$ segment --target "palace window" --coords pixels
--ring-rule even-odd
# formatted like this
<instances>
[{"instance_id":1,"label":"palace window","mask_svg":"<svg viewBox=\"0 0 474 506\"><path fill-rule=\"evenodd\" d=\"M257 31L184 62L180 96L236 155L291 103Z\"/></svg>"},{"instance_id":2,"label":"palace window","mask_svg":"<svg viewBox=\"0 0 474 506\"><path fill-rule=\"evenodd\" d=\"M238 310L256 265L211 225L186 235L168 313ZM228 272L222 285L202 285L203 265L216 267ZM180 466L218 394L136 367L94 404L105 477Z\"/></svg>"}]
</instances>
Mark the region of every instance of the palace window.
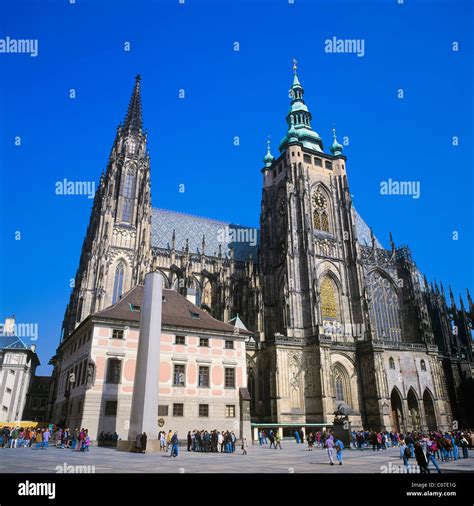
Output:
<instances>
[{"instance_id":1,"label":"palace window","mask_svg":"<svg viewBox=\"0 0 474 506\"><path fill-rule=\"evenodd\" d=\"M236 416L235 411L235 405L226 405L226 418L233 418Z\"/></svg>"},{"instance_id":2,"label":"palace window","mask_svg":"<svg viewBox=\"0 0 474 506\"><path fill-rule=\"evenodd\" d=\"M169 405L158 405L158 416L168 416Z\"/></svg>"},{"instance_id":3,"label":"palace window","mask_svg":"<svg viewBox=\"0 0 474 506\"><path fill-rule=\"evenodd\" d=\"M235 369L233 368L225 368L225 388L235 388Z\"/></svg>"},{"instance_id":4,"label":"palace window","mask_svg":"<svg viewBox=\"0 0 474 506\"><path fill-rule=\"evenodd\" d=\"M113 329L112 332L112 338L115 339L123 339L124 337L124 331L120 329Z\"/></svg>"},{"instance_id":5,"label":"palace window","mask_svg":"<svg viewBox=\"0 0 474 506\"><path fill-rule=\"evenodd\" d=\"M234 341L230 340L225 340L225 349L234 349Z\"/></svg>"},{"instance_id":6,"label":"palace window","mask_svg":"<svg viewBox=\"0 0 474 506\"><path fill-rule=\"evenodd\" d=\"M199 417L209 417L209 405L207 404L199 404Z\"/></svg>"},{"instance_id":7,"label":"palace window","mask_svg":"<svg viewBox=\"0 0 474 506\"><path fill-rule=\"evenodd\" d=\"M209 339L207 338L200 338L199 345L199 346L204 347L209 347Z\"/></svg>"},{"instance_id":8,"label":"palace window","mask_svg":"<svg viewBox=\"0 0 474 506\"><path fill-rule=\"evenodd\" d=\"M114 285L113 293L112 304L115 304L119 299L122 294L123 290L124 272L124 267L123 263L119 263L116 268L115 272Z\"/></svg>"},{"instance_id":9,"label":"palace window","mask_svg":"<svg viewBox=\"0 0 474 506\"><path fill-rule=\"evenodd\" d=\"M399 317L399 311L398 296L396 290L391 282L377 270L373 270L369 275L367 279L367 295L370 302L370 317L372 326L376 336L379 339L401 341L401 329Z\"/></svg>"},{"instance_id":10,"label":"palace window","mask_svg":"<svg viewBox=\"0 0 474 506\"><path fill-rule=\"evenodd\" d=\"M320 285L321 307L322 319L339 319L338 299L337 294L337 289L333 280L329 276L325 276L322 280Z\"/></svg>"},{"instance_id":11,"label":"palace window","mask_svg":"<svg viewBox=\"0 0 474 506\"><path fill-rule=\"evenodd\" d=\"M175 364L174 368L174 372L173 381L174 386L185 386L185 365L181 364Z\"/></svg>"},{"instance_id":12,"label":"palace window","mask_svg":"<svg viewBox=\"0 0 474 506\"><path fill-rule=\"evenodd\" d=\"M180 336L176 335L175 338L175 344L182 345L186 345L185 336Z\"/></svg>"},{"instance_id":13,"label":"palace window","mask_svg":"<svg viewBox=\"0 0 474 506\"><path fill-rule=\"evenodd\" d=\"M209 387L209 367L207 366L201 366L199 367L198 386L201 387Z\"/></svg>"},{"instance_id":14,"label":"palace window","mask_svg":"<svg viewBox=\"0 0 474 506\"><path fill-rule=\"evenodd\" d=\"M176 417L183 417L184 415L184 404L180 403L177 403L173 404L173 416Z\"/></svg>"},{"instance_id":15,"label":"palace window","mask_svg":"<svg viewBox=\"0 0 474 506\"><path fill-rule=\"evenodd\" d=\"M121 360L117 359L108 359L107 379L107 383L112 384L119 384L121 380L121 374L122 364Z\"/></svg>"}]
</instances>

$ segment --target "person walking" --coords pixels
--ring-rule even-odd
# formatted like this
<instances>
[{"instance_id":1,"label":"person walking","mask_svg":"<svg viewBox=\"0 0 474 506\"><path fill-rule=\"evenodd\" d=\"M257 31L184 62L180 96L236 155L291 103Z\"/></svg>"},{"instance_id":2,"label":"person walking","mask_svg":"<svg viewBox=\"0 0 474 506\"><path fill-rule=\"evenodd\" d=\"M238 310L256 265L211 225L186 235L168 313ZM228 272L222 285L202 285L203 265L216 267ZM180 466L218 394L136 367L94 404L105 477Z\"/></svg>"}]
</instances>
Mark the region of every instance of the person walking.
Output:
<instances>
[{"instance_id":1,"label":"person walking","mask_svg":"<svg viewBox=\"0 0 474 506\"><path fill-rule=\"evenodd\" d=\"M296 441L297 444L301 443L300 442L300 437L299 432L300 431L296 430L294 432L294 437Z\"/></svg>"},{"instance_id":2,"label":"person walking","mask_svg":"<svg viewBox=\"0 0 474 506\"><path fill-rule=\"evenodd\" d=\"M342 465L343 457L344 444L343 443L340 439L337 439L335 443L336 451L336 455L338 462L339 460L339 465Z\"/></svg>"},{"instance_id":3,"label":"person walking","mask_svg":"<svg viewBox=\"0 0 474 506\"><path fill-rule=\"evenodd\" d=\"M242 441L242 447L241 445L242 451L242 455L247 455L247 450L248 444L247 439L244 435Z\"/></svg>"},{"instance_id":4,"label":"person walking","mask_svg":"<svg viewBox=\"0 0 474 506\"><path fill-rule=\"evenodd\" d=\"M171 458L176 457L178 457L179 451L179 441L177 432L175 432L172 436L170 441L171 447L171 452L170 456Z\"/></svg>"},{"instance_id":5,"label":"person walking","mask_svg":"<svg viewBox=\"0 0 474 506\"><path fill-rule=\"evenodd\" d=\"M187 438L187 451L190 452L192 448L192 436L191 431L188 431Z\"/></svg>"},{"instance_id":6,"label":"person walking","mask_svg":"<svg viewBox=\"0 0 474 506\"><path fill-rule=\"evenodd\" d=\"M269 447L271 450L272 446L274 446L276 450L275 439L275 438L274 434L272 430L270 430L269 433L268 437L270 441L270 445Z\"/></svg>"},{"instance_id":7,"label":"person walking","mask_svg":"<svg viewBox=\"0 0 474 506\"><path fill-rule=\"evenodd\" d=\"M414 446L414 450L416 461L420 468L420 472L423 474L430 474L430 470L428 468L428 463L427 461L421 445L418 441Z\"/></svg>"},{"instance_id":8,"label":"person walking","mask_svg":"<svg viewBox=\"0 0 474 506\"><path fill-rule=\"evenodd\" d=\"M327 454L329 459L330 465L334 465L333 457L334 439L333 435L330 433L328 437L326 438L325 443L324 443L327 450Z\"/></svg>"},{"instance_id":9,"label":"person walking","mask_svg":"<svg viewBox=\"0 0 474 506\"><path fill-rule=\"evenodd\" d=\"M437 448L436 441L432 440L427 442L426 451L427 465L427 469L428 467L430 462L432 462L438 473L441 473L440 467L435 458L435 453L437 452Z\"/></svg>"}]
</instances>

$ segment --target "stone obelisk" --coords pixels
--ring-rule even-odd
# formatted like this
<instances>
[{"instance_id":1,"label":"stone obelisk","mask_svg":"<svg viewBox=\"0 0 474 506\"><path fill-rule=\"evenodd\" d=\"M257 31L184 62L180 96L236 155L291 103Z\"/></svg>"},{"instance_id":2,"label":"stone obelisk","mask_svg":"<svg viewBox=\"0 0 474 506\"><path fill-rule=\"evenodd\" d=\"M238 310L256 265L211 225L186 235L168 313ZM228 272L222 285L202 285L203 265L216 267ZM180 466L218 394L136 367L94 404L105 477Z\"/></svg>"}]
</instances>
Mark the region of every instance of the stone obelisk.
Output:
<instances>
[{"instance_id":1,"label":"stone obelisk","mask_svg":"<svg viewBox=\"0 0 474 506\"><path fill-rule=\"evenodd\" d=\"M161 325L162 313L163 281L161 274L154 272L146 274L141 312L140 330L131 409L129 433L128 437L129 449L133 448L137 435L146 432L148 440L147 445L147 451L159 450L157 437L158 429L157 421L158 409Z\"/></svg>"}]
</instances>

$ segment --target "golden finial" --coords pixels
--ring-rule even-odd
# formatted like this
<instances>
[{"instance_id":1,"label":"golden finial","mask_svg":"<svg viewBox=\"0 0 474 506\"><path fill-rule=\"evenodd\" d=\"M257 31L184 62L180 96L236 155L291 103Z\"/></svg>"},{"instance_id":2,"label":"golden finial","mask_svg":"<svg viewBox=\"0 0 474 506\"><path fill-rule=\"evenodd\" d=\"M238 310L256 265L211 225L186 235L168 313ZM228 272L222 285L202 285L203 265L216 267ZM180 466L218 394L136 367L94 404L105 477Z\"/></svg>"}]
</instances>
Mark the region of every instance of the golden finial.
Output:
<instances>
[{"instance_id":1,"label":"golden finial","mask_svg":"<svg viewBox=\"0 0 474 506\"><path fill-rule=\"evenodd\" d=\"M293 70L296 75L297 69L297 61L294 57L292 61L293 63Z\"/></svg>"}]
</instances>

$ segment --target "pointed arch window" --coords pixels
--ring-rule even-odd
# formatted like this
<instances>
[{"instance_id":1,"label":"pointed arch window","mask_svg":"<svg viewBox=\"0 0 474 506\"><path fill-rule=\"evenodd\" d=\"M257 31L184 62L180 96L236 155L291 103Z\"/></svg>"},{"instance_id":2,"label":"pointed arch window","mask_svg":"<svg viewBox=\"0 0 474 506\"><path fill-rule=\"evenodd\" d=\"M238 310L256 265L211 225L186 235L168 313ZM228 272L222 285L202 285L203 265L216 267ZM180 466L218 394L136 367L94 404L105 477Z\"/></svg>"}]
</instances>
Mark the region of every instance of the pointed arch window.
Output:
<instances>
[{"instance_id":1,"label":"pointed arch window","mask_svg":"<svg viewBox=\"0 0 474 506\"><path fill-rule=\"evenodd\" d=\"M379 272L375 270L370 273L367 279L367 292L370 305L370 320L375 334L378 339L397 341L401 341L401 330L399 316L399 306L397 293L392 283L384 276Z\"/></svg>"},{"instance_id":2,"label":"pointed arch window","mask_svg":"<svg viewBox=\"0 0 474 506\"><path fill-rule=\"evenodd\" d=\"M389 360L389 368L391 369L395 369L395 363L393 357L390 357Z\"/></svg>"},{"instance_id":3,"label":"pointed arch window","mask_svg":"<svg viewBox=\"0 0 474 506\"><path fill-rule=\"evenodd\" d=\"M424 360L422 359L420 363L421 371L426 371L426 364Z\"/></svg>"},{"instance_id":4,"label":"pointed arch window","mask_svg":"<svg viewBox=\"0 0 474 506\"><path fill-rule=\"evenodd\" d=\"M330 232L329 211L328 205L328 201L326 197L323 193L319 187L313 194L313 225L315 229L320 230L326 232Z\"/></svg>"},{"instance_id":5,"label":"pointed arch window","mask_svg":"<svg viewBox=\"0 0 474 506\"><path fill-rule=\"evenodd\" d=\"M113 293L112 304L115 304L119 299L123 292L124 271L124 267L123 263L119 263L116 268L115 272Z\"/></svg>"},{"instance_id":6,"label":"pointed arch window","mask_svg":"<svg viewBox=\"0 0 474 506\"><path fill-rule=\"evenodd\" d=\"M336 372L335 379L335 388L336 400L339 401L345 401L344 394L344 386L342 378Z\"/></svg>"},{"instance_id":7,"label":"pointed arch window","mask_svg":"<svg viewBox=\"0 0 474 506\"><path fill-rule=\"evenodd\" d=\"M329 276L325 276L322 280L320 286L321 310L322 318L328 320L335 320L339 319L340 314L338 301L337 288L334 281Z\"/></svg>"},{"instance_id":8,"label":"pointed arch window","mask_svg":"<svg viewBox=\"0 0 474 506\"><path fill-rule=\"evenodd\" d=\"M122 214L121 218L122 222L130 223L132 221L133 207L134 198L135 192L135 183L136 179L134 174L130 170L126 173L122 188L122 195L123 199L122 210Z\"/></svg>"}]
</instances>

